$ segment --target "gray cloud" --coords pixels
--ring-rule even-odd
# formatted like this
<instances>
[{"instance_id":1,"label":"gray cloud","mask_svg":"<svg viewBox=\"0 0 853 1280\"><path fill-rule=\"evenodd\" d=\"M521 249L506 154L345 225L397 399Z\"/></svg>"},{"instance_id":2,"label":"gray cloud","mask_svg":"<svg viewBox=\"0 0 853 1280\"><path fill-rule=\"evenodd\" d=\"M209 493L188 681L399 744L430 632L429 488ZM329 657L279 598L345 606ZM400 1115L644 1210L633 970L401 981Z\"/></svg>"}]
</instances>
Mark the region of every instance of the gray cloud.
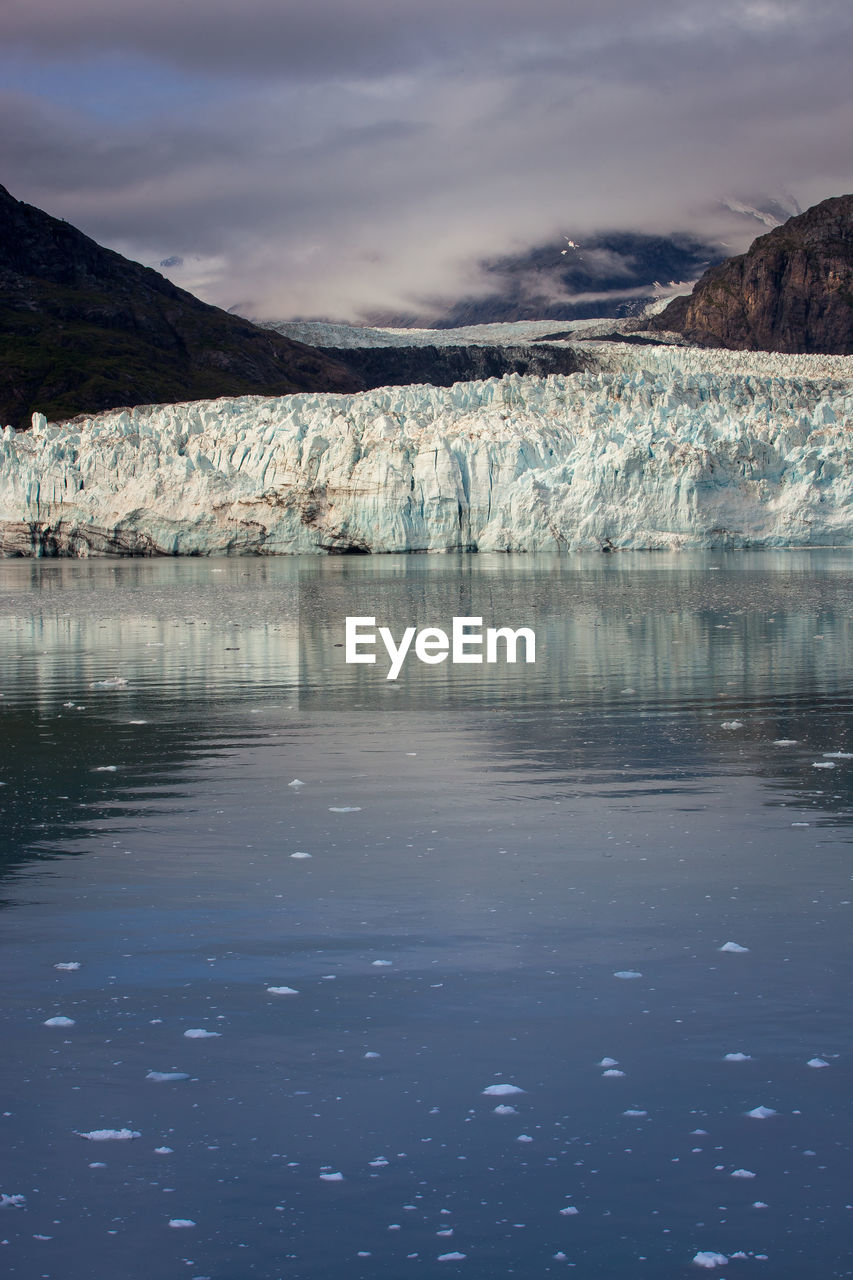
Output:
<instances>
[{"instance_id":1,"label":"gray cloud","mask_svg":"<svg viewBox=\"0 0 853 1280\"><path fill-rule=\"evenodd\" d=\"M354 315L373 309L402 309L424 298L486 289L475 263L567 232L577 237L596 229L691 230L725 238L736 252L761 228L723 209L723 197L746 203L788 187L803 205L853 187L849 61L853 19L848 4L729 0L713 7L695 0L600 1L516 0L292 0L187 0L182 4L134 0L7 0L0 15L0 42L45 72L2 96L5 126L0 145L1 179L15 194L69 219L97 238L151 263L176 253L186 260L186 279L219 305L242 305L262 315ZM64 59L89 60L103 87L121 100L123 67L133 63L134 113L94 112L82 91L70 110L55 94Z\"/></svg>"}]
</instances>

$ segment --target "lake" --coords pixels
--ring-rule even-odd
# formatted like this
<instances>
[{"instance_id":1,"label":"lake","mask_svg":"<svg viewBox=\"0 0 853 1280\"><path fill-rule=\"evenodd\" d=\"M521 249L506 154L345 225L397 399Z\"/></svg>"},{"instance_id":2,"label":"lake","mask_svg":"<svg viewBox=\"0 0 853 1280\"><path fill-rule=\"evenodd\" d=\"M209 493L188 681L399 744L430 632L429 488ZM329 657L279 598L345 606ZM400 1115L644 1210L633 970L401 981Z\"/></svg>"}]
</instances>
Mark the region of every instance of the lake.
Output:
<instances>
[{"instance_id":1,"label":"lake","mask_svg":"<svg viewBox=\"0 0 853 1280\"><path fill-rule=\"evenodd\" d=\"M808 552L0 562L3 1094L0 1253L11 1277L57 1280L335 1280L536 1277L672 1280L708 1272L781 1280L851 1276L850 1108L853 713L853 551ZM369 615L391 628L446 626L458 615L536 631L535 664L405 663L397 681L386 680L387 662L346 664L344 618Z\"/></svg>"}]
</instances>

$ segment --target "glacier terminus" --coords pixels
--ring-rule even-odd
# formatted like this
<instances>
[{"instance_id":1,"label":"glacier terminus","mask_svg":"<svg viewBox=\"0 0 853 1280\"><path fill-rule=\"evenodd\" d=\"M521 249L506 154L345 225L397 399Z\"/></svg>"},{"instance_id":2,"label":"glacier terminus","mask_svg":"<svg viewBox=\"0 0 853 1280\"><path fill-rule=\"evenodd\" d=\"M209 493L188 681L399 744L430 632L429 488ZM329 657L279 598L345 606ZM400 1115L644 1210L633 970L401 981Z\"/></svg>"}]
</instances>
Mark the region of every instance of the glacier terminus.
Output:
<instances>
[{"instance_id":1,"label":"glacier terminus","mask_svg":"<svg viewBox=\"0 0 853 1280\"><path fill-rule=\"evenodd\" d=\"M591 342L580 373L543 377L513 376L445 387L389 387L351 395L310 393L274 398L254 396L117 410L55 426L36 413L31 431L0 434L0 553L18 556L289 554L293 553L599 550L853 545L853 356L789 355Z\"/></svg>"}]
</instances>

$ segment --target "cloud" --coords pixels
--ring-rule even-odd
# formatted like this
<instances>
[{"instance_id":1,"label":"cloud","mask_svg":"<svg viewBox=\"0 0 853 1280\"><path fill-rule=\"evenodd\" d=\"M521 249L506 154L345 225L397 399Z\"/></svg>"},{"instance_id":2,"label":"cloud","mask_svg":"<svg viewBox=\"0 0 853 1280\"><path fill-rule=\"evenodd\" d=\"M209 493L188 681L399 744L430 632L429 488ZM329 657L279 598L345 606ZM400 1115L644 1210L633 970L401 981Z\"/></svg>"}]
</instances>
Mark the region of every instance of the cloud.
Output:
<instances>
[{"instance_id":1,"label":"cloud","mask_svg":"<svg viewBox=\"0 0 853 1280\"><path fill-rule=\"evenodd\" d=\"M802 205L853 188L849 69L853 17L846 3L726 0L713 7L695 0L597 1L518 0L290 0L183 0L74 0L7 0L0 15L0 45L30 69L25 80L9 66L0 152L1 180L14 194L65 217L95 237L155 265L164 257L182 256L208 300L270 316L302 315L351 316L489 288L476 263L565 233L577 236L597 229L686 230L725 238L738 251L761 227L724 208L790 189Z\"/></svg>"}]
</instances>

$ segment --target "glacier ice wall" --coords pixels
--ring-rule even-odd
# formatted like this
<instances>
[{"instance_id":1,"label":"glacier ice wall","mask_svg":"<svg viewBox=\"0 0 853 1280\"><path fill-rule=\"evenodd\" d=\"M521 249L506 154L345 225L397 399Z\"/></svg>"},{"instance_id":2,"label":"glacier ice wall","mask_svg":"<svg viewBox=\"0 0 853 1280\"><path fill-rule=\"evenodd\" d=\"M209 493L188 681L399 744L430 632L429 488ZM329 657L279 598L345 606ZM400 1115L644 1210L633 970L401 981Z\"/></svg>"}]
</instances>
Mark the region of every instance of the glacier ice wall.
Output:
<instances>
[{"instance_id":1,"label":"glacier ice wall","mask_svg":"<svg viewBox=\"0 0 853 1280\"><path fill-rule=\"evenodd\" d=\"M597 345L592 349L595 368L569 376L507 378L452 386L387 388L351 396L305 394L280 398L247 397L115 411L57 426L36 415L33 431L0 436L0 549L4 554L186 554L555 549L839 545L853 544L853 358Z\"/></svg>"}]
</instances>

